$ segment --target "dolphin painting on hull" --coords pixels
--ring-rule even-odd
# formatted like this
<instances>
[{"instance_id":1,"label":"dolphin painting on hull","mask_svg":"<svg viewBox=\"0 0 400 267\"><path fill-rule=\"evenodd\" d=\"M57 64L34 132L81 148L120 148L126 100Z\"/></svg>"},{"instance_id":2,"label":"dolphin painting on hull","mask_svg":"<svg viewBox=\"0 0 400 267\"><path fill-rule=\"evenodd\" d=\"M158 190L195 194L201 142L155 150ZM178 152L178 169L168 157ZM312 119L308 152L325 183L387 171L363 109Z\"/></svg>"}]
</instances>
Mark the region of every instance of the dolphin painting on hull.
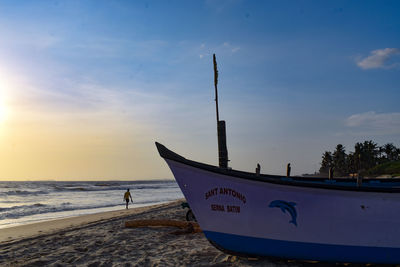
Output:
<instances>
[{"instance_id":1,"label":"dolphin painting on hull","mask_svg":"<svg viewBox=\"0 0 400 267\"><path fill-rule=\"evenodd\" d=\"M293 202L288 202L281 200L273 200L269 205L270 208L272 208L276 207L281 209L282 211L282 212L286 213L287 210L289 214L290 214L292 219L288 222L291 223L293 223L296 227L297 225L297 213L295 207L293 207L297 204Z\"/></svg>"}]
</instances>

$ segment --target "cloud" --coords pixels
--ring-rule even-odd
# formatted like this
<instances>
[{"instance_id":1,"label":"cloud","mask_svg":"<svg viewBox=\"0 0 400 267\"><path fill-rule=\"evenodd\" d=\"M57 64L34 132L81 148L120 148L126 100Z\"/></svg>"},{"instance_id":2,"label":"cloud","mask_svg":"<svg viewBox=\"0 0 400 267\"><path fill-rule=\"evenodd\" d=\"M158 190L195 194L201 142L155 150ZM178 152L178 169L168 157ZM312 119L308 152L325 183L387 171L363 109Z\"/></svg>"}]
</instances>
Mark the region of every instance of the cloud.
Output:
<instances>
[{"instance_id":1,"label":"cloud","mask_svg":"<svg viewBox=\"0 0 400 267\"><path fill-rule=\"evenodd\" d=\"M384 135L387 134L400 134L400 112L388 113L377 113L373 111L369 111L364 113L354 114L348 117L345 122L346 126L352 129L363 133Z\"/></svg>"},{"instance_id":2,"label":"cloud","mask_svg":"<svg viewBox=\"0 0 400 267\"><path fill-rule=\"evenodd\" d=\"M225 43L219 44L210 45L202 44L200 45L198 51L200 60L206 56L210 56L214 53L219 54L227 54L232 55L236 53L241 49L240 47L236 45L232 45L232 44L228 42L223 42Z\"/></svg>"},{"instance_id":3,"label":"cloud","mask_svg":"<svg viewBox=\"0 0 400 267\"><path fill-rule=\"evenodd\" d=\"M236 46L232 46L229 42L225 42L224 44L223 42L223 47L229 50L231 51L229 52L235 53L240 50L240 47Z\"/></svg>"},{"instance_id":4,"label":"cloud","mask_svg":"<svg viewBox=\"0 0 400 267\"><path fill-rule=\"evenodd\" d=\"M240 47L235 47L231 49L232 53L234 53L240 50Z\"/></svg>"},{"instance_id":5,"label":"cloud","mask_svg":"<svg viewBox=\"0 0 400 267\"><path fill-rule=\"evenodd\" d=\"M370 55L364 58L362 58L358 59L356 63L360 68L365 69L390 68L392 68L400 64L398 63L400 62L389 63L392 58L398 55L400 55L400 49L394 48L383 48L385 49L380 49L371 51Z\"/></svg>"}]
</instances>

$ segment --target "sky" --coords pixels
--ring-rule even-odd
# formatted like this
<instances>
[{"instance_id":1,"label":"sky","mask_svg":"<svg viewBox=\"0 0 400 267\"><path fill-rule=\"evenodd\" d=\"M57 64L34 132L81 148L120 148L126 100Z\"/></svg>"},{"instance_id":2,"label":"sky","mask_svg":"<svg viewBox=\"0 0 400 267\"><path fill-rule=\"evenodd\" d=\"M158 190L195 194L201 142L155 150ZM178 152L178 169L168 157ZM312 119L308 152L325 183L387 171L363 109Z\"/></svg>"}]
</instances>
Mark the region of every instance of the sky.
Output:
<instances>
[{"instance_id":1,"label":"sky","mask_svg":"<svg viewBox=\"0 0 400 267\"><path fill-rule=\"evenodd\" d=\"M347 152L354 151L354 143L370 139L381 145L390 143L400 147L400 1L250 1L232 0L174 1L17 1L0 0L0 180L115 180L172 179L172 175L164 161L160 158L154 144L158 141L186 158L214 165L218 165L212 55L216 53L219 72L219 97L220 119L226 120L229 163L233 169L253 171L259 162L262 173L285 174L287 163L291 163L293 174L313 173L319 169L323 151L333 151L337 144L343 144Z\"/></svg>"}]
</instances>

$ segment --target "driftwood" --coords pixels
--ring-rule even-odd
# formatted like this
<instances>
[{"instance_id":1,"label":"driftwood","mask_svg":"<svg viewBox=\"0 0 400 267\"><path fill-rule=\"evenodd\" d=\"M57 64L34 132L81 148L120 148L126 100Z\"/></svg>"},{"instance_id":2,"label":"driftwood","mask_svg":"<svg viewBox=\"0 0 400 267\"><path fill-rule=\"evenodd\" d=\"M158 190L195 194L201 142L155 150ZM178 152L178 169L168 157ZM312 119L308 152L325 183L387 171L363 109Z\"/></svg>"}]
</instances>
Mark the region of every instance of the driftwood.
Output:
<instances>
[{"instance_id":1,"label":"driftwood","mask_svg":"<svg viewBox=\"0 0 400 267\"><path fill-rule=\"evenodd\" d=\"M185 229L183 231L179 231L173 232L174 234L193 233L198 233L203 231L199 227L198 223L189 221L167 220L134 220L132 221L126 221L125 223L125 227L130 228L144 227L159 226L173 227L177 227L181 229Z\"/></svg>"}]
</instances>

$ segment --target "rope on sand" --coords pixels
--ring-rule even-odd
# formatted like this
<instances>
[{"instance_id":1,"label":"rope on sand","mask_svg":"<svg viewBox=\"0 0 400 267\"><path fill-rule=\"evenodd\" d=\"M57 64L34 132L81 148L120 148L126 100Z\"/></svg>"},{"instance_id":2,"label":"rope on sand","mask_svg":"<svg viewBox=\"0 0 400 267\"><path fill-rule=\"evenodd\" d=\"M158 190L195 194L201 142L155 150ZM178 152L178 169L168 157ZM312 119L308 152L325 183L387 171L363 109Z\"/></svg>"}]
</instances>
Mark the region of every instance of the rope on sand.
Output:
<instances>
[{"instance_id":1,"label":"rope on sand","mask_svg":"<svg viewBox=\"0 0 400 267\"><path fill-rule=\"evenodd\" d=\"M125 227L130 228L156 226L177 227L185 230L182 232L178 232L181 233L197 233L202 232L198 223L189 221L167 220L157 220L151 219L153 220L138 220L126 221L125 223Z\"/></svg>"}]
</instances>

